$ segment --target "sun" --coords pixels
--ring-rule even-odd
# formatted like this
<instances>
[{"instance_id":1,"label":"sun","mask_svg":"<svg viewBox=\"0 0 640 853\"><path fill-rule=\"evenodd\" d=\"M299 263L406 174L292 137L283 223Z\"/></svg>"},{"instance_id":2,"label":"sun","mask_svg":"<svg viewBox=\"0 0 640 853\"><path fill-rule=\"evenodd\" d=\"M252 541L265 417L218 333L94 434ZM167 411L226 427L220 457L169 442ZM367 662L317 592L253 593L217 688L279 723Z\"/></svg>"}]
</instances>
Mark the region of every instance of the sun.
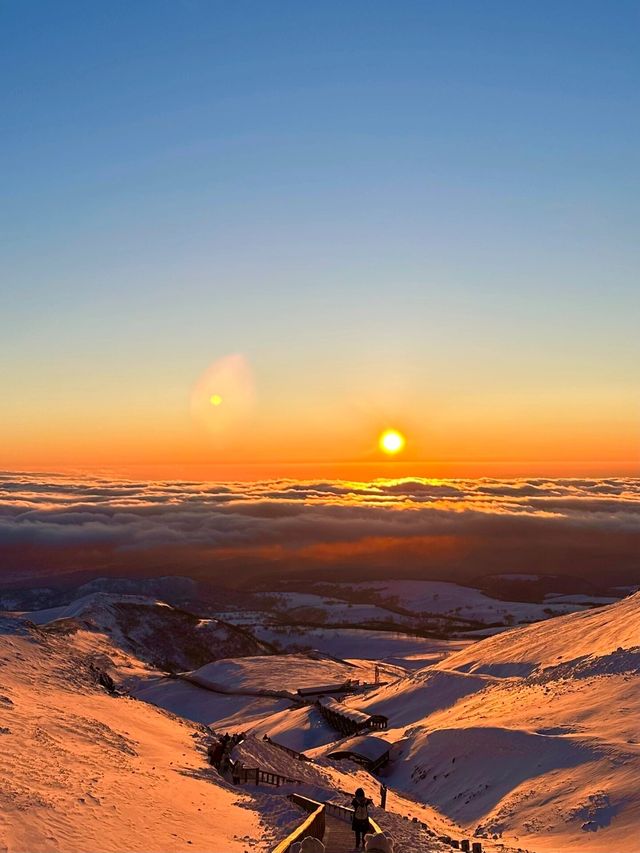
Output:
<instances>
[{"instance_id":1,"label":"sun","mask_svg":"<svg viewBox=\"0 0 640 853\"><path fill-rule=\"evenodd\" d=\"M387 429L380 435L379 442L380 449L385 453L390 455L394 455L400 452L404 447L406 443L406 440L403 434L397 430L393 429Z\"/></svg>"},{"instance_id":2,"label":"sun","mask_svg":"<svg viewBox=\"0 0 640 853\"><path fill-rule=\"evenodd\" d=\"M217 406L221 405L222 401L222 397L218 394L213 394L210 398L210 402L212 406Z\"/></svg>"}]
</instances>

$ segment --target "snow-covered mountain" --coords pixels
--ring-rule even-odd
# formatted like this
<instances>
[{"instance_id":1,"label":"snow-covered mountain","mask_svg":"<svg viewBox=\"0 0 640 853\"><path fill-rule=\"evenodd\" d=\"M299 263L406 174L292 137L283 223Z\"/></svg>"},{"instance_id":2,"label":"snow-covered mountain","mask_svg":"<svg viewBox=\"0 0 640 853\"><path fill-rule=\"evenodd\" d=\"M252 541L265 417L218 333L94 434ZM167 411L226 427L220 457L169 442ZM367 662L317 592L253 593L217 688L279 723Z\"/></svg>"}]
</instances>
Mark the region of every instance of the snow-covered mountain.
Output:
<instances>
[{"instance_id":1,"label":"snow-covered mountain","mask_svg":"<svg viewBox=\"0 0 640 853\"><path fill-rule=\"evenodd\" d=\"M392 607L401 612L423 618L440 616L487 625L513 625L526 624L577 611L614 602L616 598L593 595L581 595L567 596L552 594L542 597L539 602L493 597L483 590L454 583L428 580L411 580L394 578L390 580L342 584L336 587L372 598L382 606ZM538 576L511 575L510 578L532 578L531 585Z\"/></svg>"},{"instance_id":2,"label":"snow-covered mountain","mask_svg":"<svg viewBox=\"0 0 640 853\"><path fill-rule=\"evenodd\" d=\"M220 658L249 655L261 655L269 652L269 646L241 629L216 619L202 619L188 612L144 596L94 592L80 598L68 605L24 614L26 618L50 632L70 632L84 629L106 634L116 646L157 668L166 671L182 671L197 668Z\"/></svg>"},{"instance_id":3,"label":"snow-covered mountain","mask_svg":"<svg viewBox=\"0 0 640 853\"><path fill-rule=\"evenodd\" d=\"M69 604L48 610L0 616L0 745L8 759L0 770L0 792L6 805L4 823L0 823L0 850L90 849L209 849L214 838L219 849L265 851L295 817L283 795L256 789L249 798L206 767L203 722L221 730L251 733L236 758L297 779L318 795L346 794L357 780L374 797L380 782L353 763L328 759L341 737L313 705L300 702L296 688L351 679L368 684L341 700L354 708L387 716L389 729L375 733L391 742L391 762L379 772L389 788L388 822L409 853L438 848L431 834L426 849L411 818L426 822L437 834L484 839L486 851L521 848L535 853L640 851L640 592L609 606L572 613L474 642L449 643L430 655L397 656L406 636L387 635L395 664L372 656L336 658L318 653L276 654L244 628L197 616L148 597L94 591ZM104 673L141 700L108 694L109 681ZM314 764L301 763L281 746L306 751ZM147 807L162 817L155 829L148 821ZM150 806L131 805L142 791ZM180 670L182 678L166 677L167 669ZM385 683L374 688L375 671ZM264 734L281 747L268 747ZM348 631L339 640L348 645Z\"/></svg>"},{"instance_id":4,"label":"snow-covered mountain","mask_svg":"<svg viewBox=\"0 0 640 853\"><path fill-rule=\"evenodd\" d=\"M0 617L0 850L21 853L28 851L153 851L222 850L238 853L269 851L288 825L295 825L300 816L286 798L262 792L240 791L226 782L209 765L206 757L207 731L197 725L125 696L110 695L98 682L93 662L76 643L77 635L52 634L13 618Z\"/></svg>"},{"instance_id":5,"label":"snow-covered mountain","mask_svg":"<svg viewBox=\"0 0 640 853\"><path fill-rule=\"evenodd\" d=\"M592 851L639 850L640 770L640 593L620 602L594 611L577 613L505 633L466 647L443 661L377 691L363 701L349 700L355 707L388 715L391 724L386 736L394 742L388 782L426 802L480 836L500 837L533 850L587 850Z\"/></svg>"}]
</instances>

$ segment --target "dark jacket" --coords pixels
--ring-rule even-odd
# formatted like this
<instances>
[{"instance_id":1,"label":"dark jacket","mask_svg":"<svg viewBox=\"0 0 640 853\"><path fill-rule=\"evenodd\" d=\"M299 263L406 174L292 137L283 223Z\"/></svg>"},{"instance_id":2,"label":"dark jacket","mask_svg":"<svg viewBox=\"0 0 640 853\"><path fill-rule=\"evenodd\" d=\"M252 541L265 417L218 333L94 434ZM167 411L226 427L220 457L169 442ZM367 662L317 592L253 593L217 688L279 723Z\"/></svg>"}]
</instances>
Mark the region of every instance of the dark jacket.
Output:
<instances>
[{"instance_id":1,"label":"dark jacket","mask_svg":"<svg viewBox=\"0 0 640 853\"><path fill-rule=\"evenodd\" d=\"M357 798L353 798L352 803L354 810L354 814L352 820L352 828L360 832L367 831L369 827L368 808L373 804L370 798L365 797L364 799ZM362 818L355 817L358 811L358 807L362 808L364 806L368 816Z\"/></svg>"}]
</instances>

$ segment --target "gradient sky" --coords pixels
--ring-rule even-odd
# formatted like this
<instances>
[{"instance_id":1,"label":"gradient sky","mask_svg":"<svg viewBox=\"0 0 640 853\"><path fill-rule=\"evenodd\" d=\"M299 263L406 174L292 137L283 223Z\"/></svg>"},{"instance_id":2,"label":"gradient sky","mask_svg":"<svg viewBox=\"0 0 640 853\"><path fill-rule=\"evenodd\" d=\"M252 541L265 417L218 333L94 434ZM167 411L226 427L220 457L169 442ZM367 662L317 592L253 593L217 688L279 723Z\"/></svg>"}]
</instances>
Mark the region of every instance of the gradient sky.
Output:
<instances>
[{"instance_id":1,"label":"gradient sky","mask_svg":"<svg viewBox=\"0 0 640 853\"><path fill-rule=\"evenodd\" d=\"M277 2L13 2L0 5L1 140L0 467L49 470L89 467L164 476L326 476L631 473L638 470L640 58L637 51L640 8L636 2ZM401 428L409 439L402 463L382 460L376 438L387 425ZM216 411L202 406L217 382L224 383L224 402Z\"/></svg>"}]
</instances>

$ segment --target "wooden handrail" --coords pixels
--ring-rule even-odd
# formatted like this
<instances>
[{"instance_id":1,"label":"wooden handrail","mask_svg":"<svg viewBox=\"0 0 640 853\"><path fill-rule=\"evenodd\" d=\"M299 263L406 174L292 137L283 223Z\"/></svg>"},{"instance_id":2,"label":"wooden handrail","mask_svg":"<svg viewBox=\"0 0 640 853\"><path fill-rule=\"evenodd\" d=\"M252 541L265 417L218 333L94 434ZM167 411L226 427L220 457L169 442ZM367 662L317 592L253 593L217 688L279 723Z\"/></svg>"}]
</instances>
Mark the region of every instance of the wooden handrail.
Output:
<instances>
[{"instance_id":1,"label":"wooden handrail","mask_svg":"<svg viewBox=\"0 0 640 853\"><path fill-rule=\"evenodd\" d=\"M334 803L329 801L330 802L325 803L327 811L335 813L340 819L350 820L352 819L354 810L351 808L338 803ZM373 833L379 833L383 831L378 824L370 816L369 821Z\"/></svg>"},{"instance_id":2,"label":"wooden handrail","mask_svg":"<svg viewBox=\"0 0 640 853\"><path fill-rule=\"evenodd\" d=\"M322 839L324 834L326 813L331 812L341 819L348 821L353 817L353 809L338 803L321 803L304 796L293 793L288 796L290 800L306 810L314 809L310 815L285 839L273 849L272 853L288 853L292 844L309 835L316 838ZM372 834L381 833L383 829L370 817L369 820Z\"/></svg>"},{"instance_id":3,"label":"wooden handrail","mask_svg":"<svg viewBox=\"0 0 640 853\"><path fill-rule=\"evenodd\" d=\"M273 849L272 853L287 853L295 842L299 841L306 837L311 836L315 838L322 839L324 835L325 827L325 804L318 804L318 807L288 836Z\"/></svg>"},{"instance_id":4,"label":"wooden handrail","mask_svg":"<svg viewBox=\"0 0 640 853\"><path fill-rule=\"evenodd\" d=\"M278 786L289 784L302 784L302 780L294 779L272 771L265 770L259 767L248 767L241 763L239 767L237 762L231 762L232 778L236 779L239 784L252 782L257 785L262 782Z\"/></svg>"},{"instance_id":5,"label":"wooden handrail","mask_svg":"<svg viewBox=\"0 0 640 853\"><path fill-rule=\"evenodd\" d=\"M379 825L372 818L368 818L372 829L373 834L382 833L383 831Z\"/></svg>"},{"instance_id":6,"label":"wooden handrail","mask_svg":"<svg viewBox=\"0 0 640 853\"><path fill-rule=\"evenodd\" d=\"M288 795L288 799L305 810L310 813L314 812L319 806L326 804L303 795L293 792Z\"/></svg>"}]
</instances>

